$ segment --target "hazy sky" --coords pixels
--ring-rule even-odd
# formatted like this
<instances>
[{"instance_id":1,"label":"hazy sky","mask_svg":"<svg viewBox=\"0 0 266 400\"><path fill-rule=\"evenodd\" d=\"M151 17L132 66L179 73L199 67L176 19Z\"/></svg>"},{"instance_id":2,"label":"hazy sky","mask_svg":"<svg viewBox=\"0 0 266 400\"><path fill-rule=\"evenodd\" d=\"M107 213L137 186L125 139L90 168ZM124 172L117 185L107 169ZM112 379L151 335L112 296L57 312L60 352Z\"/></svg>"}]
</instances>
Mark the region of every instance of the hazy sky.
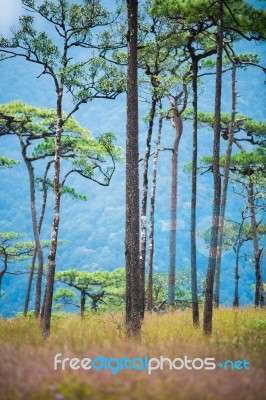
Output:
<instances>
[{"instance_id":1,"label":"hazy sky","mask_svg":"<svg viewBox=\"0 0 266 400\"><path fill-rule=\"evenodd\" d=\"M21 13L22 9L20 0L0 0L0 33L6 35L10 32L10 27L16 25L18 21L19 16Z\"/></svg>"}]
</instances>

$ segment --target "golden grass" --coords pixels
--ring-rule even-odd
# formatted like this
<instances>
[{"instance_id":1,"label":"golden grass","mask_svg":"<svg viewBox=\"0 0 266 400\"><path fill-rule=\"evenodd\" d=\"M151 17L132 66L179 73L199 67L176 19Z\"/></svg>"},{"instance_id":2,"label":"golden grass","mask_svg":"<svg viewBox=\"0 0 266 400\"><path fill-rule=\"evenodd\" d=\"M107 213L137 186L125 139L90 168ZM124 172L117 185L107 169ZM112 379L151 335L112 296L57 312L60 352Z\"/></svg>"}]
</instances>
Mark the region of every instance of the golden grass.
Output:
<instances>
[{"instance_id":1,"label":"golden grass","mask_svg":"<svg viewBox=\"0 0 266 400\"><path fill-rule=\"evenodd\" d=\"M126 339L119 326L124 316L93 315L88 317L82 322L78 316L73 315L60 319L53 320L51 337L46 342L42 341L38 324L35 320L20 318L0 321L0 400L14 400L19 399L42 400L133 399L166 399L197 400L226 399L249 400L266 398L265 365L265 348L266 310L243 309L239 310L220 309L214 312L213 333L211 338L202 337L202 329L195 330L192 326L190 311L168 313L161 315L146 315L142 330L142 339L141 343ZM178 357L183 358L186 354L189 358L206 357L213 357L218 361L245 359L250 362L250 371L236 371L217 369L210 371L167 370L156 370L149 376L146 371L121 371L116 375L112 375L111 371L75 371L68 369L64 371L54 371L53 366L54 354L62 353L64 357L92 358L103 355L108 358L113 357L121 358L125 355L129 358L148 356L153 357L165 356L172 359Z\"/></svg>"}]
</instances>

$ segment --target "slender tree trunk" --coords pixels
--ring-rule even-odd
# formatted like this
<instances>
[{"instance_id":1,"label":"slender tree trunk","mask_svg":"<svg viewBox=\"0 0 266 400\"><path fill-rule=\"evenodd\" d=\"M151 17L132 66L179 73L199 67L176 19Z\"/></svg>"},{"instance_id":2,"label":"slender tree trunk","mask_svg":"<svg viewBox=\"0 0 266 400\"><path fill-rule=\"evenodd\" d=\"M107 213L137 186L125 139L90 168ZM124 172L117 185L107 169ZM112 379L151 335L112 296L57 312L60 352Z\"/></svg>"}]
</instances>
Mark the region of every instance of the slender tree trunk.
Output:
<instances>
[{"instance_id":1,"label":"slender tree trunk","mask_svg":"<svg viewBox=\"0 0 266 400\"><path fill-rule=\"evenodd\" d=\"M138 21L138 4L137 0L127 0L128 18L128 58L127 93L127 127L126 150L126 237L125 241L126 273L126 328L128 336L140 337L141 325L141 305L140 300L141 290L140 271L139 230L139 191L138 154L138 76L137 53Z\"/></svg>"},{"instance_id":2,"label":"slender tree trunk","mask_svg":"<svg viewBox=\"0 0 266 400\"><path fill-rule=\"evenodd\" d=\"M27 315L29 306L30 298L32 283L34 274L36 259L37 253L37 249L35 246L34 253L32 259L29 275L27 288L25 300L24 306L24 310L23 314L25 318Z\"/></svg>"},{"instance_id":3,"label":"slender tree trunk","mask_svg":"<svg viewBox=\"0 0 266 400\"><path fill-rule=\"evenodd\" d=\"M40 320L40 326L44 326L43 325L44 311L45 307L46 293L45 291L43 301L41 309Z\"/></svg>"},{"instance_id":4,"label":"slender tree trunk","mask_svg":"<svg viewBox=\"0 0 266 400\"><path fill-rule=\"evenodd\" d=\"M221 209L220 222L218 236L218 244L216 260L216 264L214 282L214 305L217 309L219 307L220 299L220 279L221 263L222 251L223 237L224 223L225 213L227 198L228 185L229 181L229 170L231 158L235 126L236 106L236 64L232 59L232 102L231 119L229 128L226 155L224 171L224 176L222 193L221 204Z\"/></svg>"},{"instance_id":5,"label":"slender tree trunk","mask_svg":"<svg viewBox=\"0 0 266 400\"><path fill-rule=\"evenodd\" d=\"M198 110L197 101L198 103L197 85L198 65L197 61L192 59L192 70L193 76L192 80L193 92L193 138L192 167L192 183L191 206L191 279L192 301L192 309L193 327L199 327L199 310L197 288L197 268L196 245L196 216L197 194L197 168L198 138Z\"/></svg>"},{"instance_id":6,"label":"slender tree trunk","mask_svg":"<svg viewBox=\"0 0 266 400\"><path fill-rule=\"evenodd\" d=\"M183 125L182 116L177 110L173 110L174 113L173 118L173 125L175 129L175 138L173 148L172 158L171 173L171 193L170 216L170 222L169 259L168 282L168 302L169 306L174 305L175 299L175 290L176 268L176 228L177 206L177 196L178 174L177 170L178 166L178 149L180 140L183 130Z\"/></svg>"},{"instance_id":7,"label":"slender tree trunk","mask_svg":"<svg viewBox=\"0 0 266 400\"><path fill-rule=\"evenodd\" d=\"M30 270L25 300L24 309L24 316L26 317L28 312L30 297L33 278L34 274L35 266L37 251L36 247L35 247ZM38 230L40 236L42 224L45 212L47 199L47 190L46 181L48 172L51 165L52 161L51 161L47 163L47 164L45 172L43 179L43 185L42 183L43 191L43 196L41 212L38 225Z\"/></svg>"},{"instance_id":8,"label":"slender tree trunk","mask_svg":"<svg viewBox=\"0 0 266 400\"><path fill-rule=\"evenodd\" d=\"M85 309L86 297L86 293L84 289L83 290L82 288L81 293L80 305L81 315L82 320L84 317Z\"/></svg>"},{"instance_id":9,"label":"slender tree trunk","mask_svg":"<svg viewBox=\"0 0 266 400\"><path fill-rule=\"evenodd\" d=\"M27 157L26 152L26 147L21 136L19 138L22 150L22 155L28 171L30 186L30 194L31 208L32 224L36 248L36 252L38 256L38 267L36 281L35 307L35 318L39 318L41 302L42 283L43 267L43 252L41 244L39 231L38 226L36 205L35 188L35 184L34 169L31 162Z\"/></svg>"},{"instance_id":10,"label":"slender tree trunk","mask_svg":"<svg viewBox=\"0 0 266 400\"><path fill-rule=\"evenodd\" d=\"M5 274L7 270L7 264L8 258L7 254L5 254L4 259L4 267L2 271L1 269L0 276L0 298L2 295L2 283L3 277Z\"/></svg>"},{"instance_id":11,"label":"slender tree trunk","mask_svg":"<svg viewBox=\"0 0 266 400\"><path fill-rule=\"evenodd\" d=\"M51 237L51 241L50 250L48 258L48 265L46 279L44 314L42 324L43 338L48 338L50 334L50 328L52 308L54 281L56 262L56 257L58 236L59 224L60 202L60 162L61 140L63 122L62 121L62 103L63 89L62 87L58 89L57 110L57 125L55 139L55 148L54 171L54 204L53 217Z\"/></svg>"},{"instance_id":12,"label":"slender tree trunk","mask_svg":"<svg viewBox=\"0 0 266 400\"><path fill-rule=\"evenodd\" d=\"M146 149L143 164L143 178L142 191L141 214L141 224L140 247L140 269L141 291L141 298L140 296L141 304L141 315L144 319L145 301L145 268L146 254L147 232L147 208L148 186L148 168L150 153L152 133L153 133L154 118L156 109L157 100L154 94L152 100L151 107L149 115L149 124L147 136L146 141Z\"/></svg>"},{"instance_id":13,"label":"slender tree trunk","mask_svg":"<svg viewBox=\"0 0 266 400\"><path fill-rule=\"evenodd\" d=\"M220 126L221 100L222 78L222 64L223 42L223 0L218 0L218 22L217 45L216 77L215 109L214 141L213 146L213 169L214 189L213 210L212 223L210 247L206 282L203 327L203 331L205 335L211 335L212 331L213 296L213 288L218 242L218 233L220 212L221 190L221 182L219 166L220 146Z\"/></svg>"},{"instance_id":14,"label":"slender tree trunk","mask_svg":"<svg viewBox=\"0 0 266 400\"><path fill-rule=\"evenodd\" d=\"M239 306L239 259L240 249L242 244L241 239L242 230L244 222L244 215L245 211L243 209L242 214L242 219L241 223L239 227L237 239L237 244L235 252L236 252L235 272L235 276L234 295L233 306L234 308L238 308Z\"/></svg>"},{"instance_id":15,"label":"slender tree trunk","mask_svg":"<svg viewBox=\"0 0 266 400\"><path fill-rule=\"evenodd\" d=\"M255 261L255 274L256 278L255 293L255 307L265 307L265 301L263 281L261 265L260 261L261 257L262 249L259 248L259 240L257 226L254 201L254 189L253 184L254 183L250 182L247 187L248 195L248 202L251 221L252 236L253 240L253 245Z\"/></svg>"},{"instance_id":16,"label":"slender tree trunk","mask_svg":"<svg viewBox=\"0 0 266 400\"><path fill-rule=\"evenodd\" d=\"M151 196L150 203L151 201L150 212L150 219L149 242L149 248L148 271L148 304L147 308L150 313L153 308L153 267L154 245L154 225L155 203L156 189L157 169L157 165L160 145L162 128L162 124L163 118L161 114L160 115L159 120L158 133L156 147L154 155L153 163L152 182L151 192ZM161 104L160 107L161 110Z\"/></svg>"},{"instance_id":17,"label":"slender tree trunk","mask_svg":"<svg viewBox=\"0 0 266 400\"><path fill-rule=\"evenodd\" d=\"M239 308L239 256L240 248L238 245L236 253L235 273L234 291L233 309L234 308Z\"/></svg>"}]
</instances>

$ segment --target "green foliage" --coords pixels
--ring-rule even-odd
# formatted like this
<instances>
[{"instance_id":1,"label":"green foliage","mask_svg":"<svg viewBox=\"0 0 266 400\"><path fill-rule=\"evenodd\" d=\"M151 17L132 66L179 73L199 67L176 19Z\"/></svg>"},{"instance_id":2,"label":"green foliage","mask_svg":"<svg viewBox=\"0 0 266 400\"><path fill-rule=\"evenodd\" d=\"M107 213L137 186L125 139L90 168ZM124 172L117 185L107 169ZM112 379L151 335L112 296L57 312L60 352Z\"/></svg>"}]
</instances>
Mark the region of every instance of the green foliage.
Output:
<instances>
[{"instance_id":1,"label":"green foliage","mask_svg":"<svg viewBox=\"0 0 266 400\"><path fill-rule=\"evenodd\" d=\"M266 142L265 138L266 132L266 123L263 121L255 121L251 118L243 115L237 114L235 122L235 127L234 131L241 140L241 141L245 140L253 144L257 144L261 146L266 146ZM198 121L199 127L205 127L213 129L214 127L214 113L206 113L198 111ZM228 138L229 127L231 119L231 115L227 113L221 113L221 123L220 127L221 131L221 135L226 141ZM193 116L193 109L187 109L183 115L185 120L192 120Z\"/></svg>"},{"instance_id":2,"label":"green foliage","mask_svg":"<svg viewBox=\"0 0 266 400\"><path fill-rule=\"evenodd\" d=\"M14 160L4 156L1 156L0 159L0 169L3 168L3 169L6 168L11 168L20 163L19 162L19 161Z\"/></svg>"},{"instance_id":3,"label":"green foliage","mask_svg":"<svg viewBox=\"0 0 266 400\"><path fill-rule=\"evenodd\" d=\"M75 296L74 292L68 289L63 288L59 288L54 295L53 298L56 301L62 298L66 300L68 300L74 297Z\"/></svg>"},{"instance_id":4,"label":"green foliage","mask_svg":"<svg viewBox=\"0 0 266 400\"><path fill-rule=\"evenodd\" d=\"M25 135L31 139L43 138L44 137L54 136L57 123L57 117L56 110L52 109L41 108L29 105L19 101L9 103L0 105L0 135L9 134ZM81 127L73 117L67 119L64 125L65 132L78 134L82 137L88 138L89 132L85 129ZM66 114L63 114L63 118L66 119Z\"/></svg>"},{"instance_id":5,"label":"green foliage","mask_svg":"<svg viewBox=\"0 0 266 400\"><path fill-rule=\"evenodd\" d=\"M84 64L84 62L77 63L68 67L64 68L63 76L65 84L68 90L73 94L74 102L85 101L94 97L94 93L101 93L101 97L109 97L114 98L119 94L126 90L126 76L124 72L103 59L94 57Z\"/></svg>"},{"instance_id":6,"label":"green foliage","mask_svg":"<svg viewBox=\"0 0 266 400\"><path fill-rule=\"evenodd\" d=\"M257 147L252 151L243 151L239 153L232 155L230 164L231 168L234 168L234 172L239 173L243 175L251 175L257 171L261 171L265 173L266 169L266 148L261 147ZM221 165L223 166L225 162L225 157L223 156L220 160Z\"/></svg>"},{"instance_id":7,"label":"green foliage","mask_svg":"<svg viewBox=\"0 0 266 400\"><path fill-rule=\"evenodd\" d=\"M73 173L77 173L86 178L94 180L104 185L108 185L115 168L115 161L121 161L121 148L114 146L115 136L113 132L107 132L100 135L96 139L92 137L89 131L81 127L73 117L68 118L63 113L63 118L65 119L61 141L61 155L64 160L69 163L69 168L66 177ZM51 109L42 109L19 102L0 105L0 135L15 134L28 141L28 153L27 157L32 161L49 157L54 156L54 137L57 124L57 114L55 110ZM61 193L70 195L74 199L86 200L86 197L77 193L74 188L66 186L65 179L62 183ZM53 182L47 178L46 182L47 188L53 188ZM33 145L37 142L30 153L29 145ZM37 177L37 183L41 183L42 179Z\"/></svg>"},{"instance_id":8,"label":"green foliage","mask_svg":"<svg viewBox=\"0 0 266 400\"><path fill-rule=\"evenodd\" d=\"M260 320L262 321L257 321L254 323L253 323L252 327L257 330L259 330L266 331L266 320Z\"/></svg>"},{"instance_id":9,"label":"green foliage","mask_svg":"<svg viewBox=\"0 0 266 400\"><path fill-rule=\"evenodd\" d=\"M76 305L75 301L74 299L75 295L74 291L64 288L58 288L54 295L53 296L53 302L54 300L57 304L53 306L53 309L60 309L66 305ZM62 302L62 304L57 302Z\"/></svg>"},{"instance_id":10,"label":"green foliage","mask_svg":"<svg viewBox=\"0 0 266 400\"><path fill-rule=\"evenodd\" d=\"M240 223L232 221L225 220L224 225L222 246L225 251L229 251L233 249L236 245L238 240L239 230ZM244 223L239 237L240 243L244 243L244 242L253 240L252 229L251 225L247 223ZM207 249L209 248L211 235L211 226L197 233L198 236L203 238ZM266 235L266 225L260 223L257 228L259 237Z\"/></svg>"},{"instance_id":11,"label":"green foliage","mask_svg":"<svg viewBox=\"0 0 266 400\"><path fill-rule=\"evenodd\" d=\"M39 64L43 69L42 73L51 76L56 86L62 84L71 93L73 102L79 105L97 97L115 98L120 93L125 90L125 74L120 68L111 64L89 51L98 47L102 49L110 48L111 43L106 43L106 36L111 36L102 32L97 38L91 33L98 27L102 28L112 22L112 16L103 7L100 1L83 1L76 3L64 0L58 2L45 0L38 3L30 0L22 0L22 4L33 14L20 17L20 24L17 30L13 31L10 39L0 37L0 59L6 59L15 56L23 57L28 61ZM38 31L36 27L38 22L34 15L41 17L50 25L46 31ZM85 57L77 57L75 48L86 48ZM60 41L49 36L49 28L55 30ZM63 37L65 46L59 45Z\"/></svg>"},{"instance_id":12,"label":"green foliage","mask_svg":"<svg viewBox=\"0 0 266 400\"><path fill-rule=\"evenodd\" d=\"M104 303L106 306L106 301L111 304L114 303L117 305L123 303L125 295L125 270L121 268L122 269L117 269L111 272L105 270L101 270L93 272L74 270L60 271L55 274L55 280L59 282L63 283L80 291L85 290L86 295L93 301Z\"/></svg>"},{"instance_id":13,"label":"green foliage","mask_svg":"<svg viewBox=\"0 0 266 400\"><path fill-rule=\"evenodd\" d=\"M258 146L259 147L255 147L253 151L241 151L240 153L236 153L231 156L230 164L229 168L232 174L230 179L234 182L237 182L245 186L248 183L253 183L256 187L256 198L260 198L265 201L266 173L265 175L266 167L266 148ZM201 169L205 169L212 170L212 156L206 156L201 159ZM219 162L222 169L225 165L225 156L221 156Z\"/></svg>"},{"instance_id":14,"label":"green foliage","mask_svg":"<svg viewBox=\"0 0 266 400\"><path fill-rule=\"evenodd\" d=\"M87 201L87 196L82 194L77 193L75 189L71 187L64 185L61 190L61 194L64 195L68 195L73 199L75 199L83 201ZM36 177L35 180L36 187L39 191L43 192L43 179L39 177ZM46 188L52 190L53 190L53 183L48 177L45 181Z\"/></svg>"},{"instance_id":15,"label":"green foliage","mask_svg":"<svg viewBox=\"0 0 266 400\"><path fill-rule=\"evenodd\" d=\"M17 241L26 235L22 233L12 232L0 232L0 259L8 264L27 260L32 257L34 252L35 246L35 241ZM50 240L42 240L41 244L43 248L48 248L50 245ZM63 245L67 244L67 241L59 240L57 245Z\"/></svg>"},{"instance_id":16,"label":"green foliage","mask_svg":"<svg viewBox=\"0 0 266 400\"><path fill-rule=\"evenodd\" d=\"M177 271L176 276L176 290L175 297L178 303L186 302L190 302L192 297L191 293L190 280L190 268L184 268ZM168 276L164 274L159 273L155 273L153 279L153 302L155 306L159 306L166 301L167 297L168 287ZM203 293L204 289L204 283L202 279L198 279L198 294L199 296ZM179 307L179 304L176 306Z\"/></svg>"},{"instance_id":17,"label":"green foliage","mask_svg":"<svg viewBox=\"0 0 266 400\"><path fill-rule=\"evenodd\" d=\"M18 241L17 240L26 236L22 233L12 232L0 232L0 260L6 260L7 263L19 261L22 261L29 258L32 254L34 250L35 246L34 242Z\"/></svg>"},{"instance_id":18,"label":"green foliage","mask_svg":"<svg viewBox=\"0 0 266 400\"><path fill-rule=\"evenodd\" d=\"M2 246L5 242L5 244L9 241L11 240L20 238L25 236L26 235L22 233L12 232L0 232L0 238Z\"/></svg>"},{"instance_id":19,"label":"green foliage","mask_svg":"<svg viewBox=\"0 0 266 400\"><path fill-rule=\"evenodd\" d=\"M224 7L224 26L225 32L232 32L237 38L241 35L250 35L253 39L265 38L266 28L266 14L265 10L253 7L244 0L227 0L227 7ZM198 21L202 20L206 23L216 23L218 14L218 8L216 3L210 4L209 0L153 0L151 9L150 11L155 15L161 15L168 16L172 18L176 18L178 22L186 21L187 23L192 24Z\"/></svg>"}]
</instances>

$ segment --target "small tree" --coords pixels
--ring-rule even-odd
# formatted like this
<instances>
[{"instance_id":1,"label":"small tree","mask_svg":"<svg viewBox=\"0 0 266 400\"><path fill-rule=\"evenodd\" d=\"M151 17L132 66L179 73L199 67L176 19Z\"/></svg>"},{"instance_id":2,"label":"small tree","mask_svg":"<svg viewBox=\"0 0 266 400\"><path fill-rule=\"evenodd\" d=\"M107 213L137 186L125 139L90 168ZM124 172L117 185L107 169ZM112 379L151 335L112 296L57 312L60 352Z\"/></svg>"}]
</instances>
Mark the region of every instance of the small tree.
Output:
<instances>
[{"instance_id":1,"label":"small tree","mask_svg":"<svg viewBox=\"0 0 266 400\"><path fill-rule=\"evenodd\" d=\"M2 269L0 272L0 296L1 294L1 286L3 278L5 274L19 275L23 273L28 273L28 270L22 271L8 271L8 265L27 260L32 257L35 247L35 242L31 241L21 241L17 240L26 236L22 233L12 232L0 232L0 260L3 265ZM42 246L47 248L50 244L50 241L42 241Z\"/></svg>"},{"instance_id":2,"label":"small tree","mask_svg":"<svg viewBox=\"0 0 266 400\"><path fill-rule=\"evenodd\" d=\"M82 318L84 317L86 301L86 297L90 298L91 305L91 309L96 312L100 303L107 304L108 298L112 301L113 297L123 297L125 290L125 271L122 269L117 269L111 272L104 270L93 272L74 270L72 270L57 272L55 276L56 281L66 284L80 292L80 304L79 306ZM67 294L61 290L60 292L57 292L56 300Z\"/></svg>"}]
</instances>

